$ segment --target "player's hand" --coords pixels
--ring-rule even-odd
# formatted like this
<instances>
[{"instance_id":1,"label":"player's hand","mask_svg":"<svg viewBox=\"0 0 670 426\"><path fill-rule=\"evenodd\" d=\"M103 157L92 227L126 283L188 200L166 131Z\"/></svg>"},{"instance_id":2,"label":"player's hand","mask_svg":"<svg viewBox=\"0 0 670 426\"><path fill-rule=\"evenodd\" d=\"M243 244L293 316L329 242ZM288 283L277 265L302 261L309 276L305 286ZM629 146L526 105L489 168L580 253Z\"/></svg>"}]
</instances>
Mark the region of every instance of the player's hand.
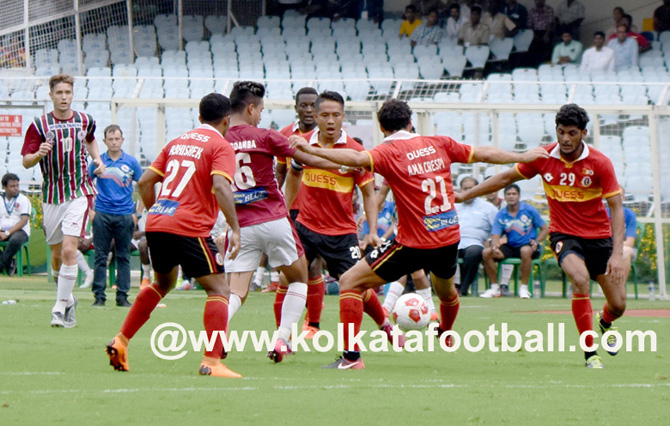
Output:
<instances>
[{"instance_id":1,"label":"player's hand","mask_svg":"<svg viewBox=\"0 0 670 426\"><path fill-rule=\"evenodd\" d=\"M542 158L549 158L549 153L545 149L540 147L536 147L528 151L523 154L523 160L520 162L528 163L536 160Z\"/></svg>"},{"instance_id":2,"label":"player's hand","mask_svg":"<svg viewBox=\"0 0 670 426\"><path fill-rule=\"evenodd\" d=\"M380 247L383 243L383 242L379 236L375 234L367 234L363 239L363 240L360 245L363 251L366 247L371 245L372 247L376 248Z\"/></svg>"},{"instance_id":3,"label":"player's hand","mask_svg":"<svg viewBox=\"0 0 670 426\"><path fill-rule=\"evenodd\" d=\"M102 162L102 161L98 159L96 161L94 158L93 163L96 167L95 171L94 169L94 174L98 176L99 176L103 175L106 171L106 167Z\"/></svg>"},{"instance_id":4,"label":"player's hand","mask_svg":"<svg viewBox=\"0 0 670 426\"><path fill-rule=\"evenodd\" d=\"M218 246L222 246L225 245L226 239L226 235L227 234L223 233L213 239L214 243Z\"/></svg>"},{"instance_id":5,"label":"player's hand","mask_svg":"<svg viewBox=\"0 0 670 426\"><path fill-rule=\"evenodd\" d=\"M0 241L4 241L8 239L9 238L4 231L0 231Z\"/></svg>"},{"instance_id":6,"label":"player's hand","mask_svg":"<svg viewBox=\"0 0 670 426\"><path fill-rule=\"evenodd\" d=\"M465 195L467 191L460 192L454 191L455 199L455 203L461 203L467 200L467 199L465 196Z\"/></svg>"},{"instance_id":7,"label":"player's hand","mask_svg":"<svg viewBox=\"0 0 670 426\"><path fill-rule=\"evenodd\" d=\"M309 145L308 141L304 138L300 136L296 135L289 136L289 140L290 146L292 148L298 149L302 151L306 151L306 148L310 146Z\"/></svg>"},{"instance_id":8,"label":"player's hand","mask_svg":"<svg viewBox=\"0 0 670 426\"><path fill-rule=\"evenodd\" d=\"M53 145L51 142L44 142L42 143L41 143L39 148L37 152L38 155L43 158L51 152Z\"/></svg>"},{"instance_id":9,"label":"player's hand","mask_svg":"<svg viewBox=\"0 0 670 426\"><path fill-rule=\"evenodd\" d=\"M612 254L608 261L606 270L605 275L610 275L610 283L614 285L623 285L625 277L624 270L624 261L622 256L618 254Z\"/></svg>"},{"instance_id":10,"label":"player's hand","mask_svg":"<svg viewBox=\"0 0 670 426\"><path fill-rule=\"evenodd\" d=\"M228 243L228 258L233 261L237 256L239 252L241 246L240 231L239 229L231 231Z\"/></svg>"}]
</instances>

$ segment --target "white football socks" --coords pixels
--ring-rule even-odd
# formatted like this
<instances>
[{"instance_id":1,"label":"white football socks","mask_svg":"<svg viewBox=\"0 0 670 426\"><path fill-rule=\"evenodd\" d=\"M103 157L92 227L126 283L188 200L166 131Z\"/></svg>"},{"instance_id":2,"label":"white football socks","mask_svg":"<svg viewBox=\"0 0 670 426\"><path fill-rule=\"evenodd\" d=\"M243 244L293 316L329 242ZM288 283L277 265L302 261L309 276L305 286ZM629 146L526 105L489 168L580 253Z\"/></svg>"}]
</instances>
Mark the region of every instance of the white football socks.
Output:
<instances>
[{"instance_id":1,"label":"white football socks","mask_svg":"<svg viewBox=\"0 0 670 426\"><path fill-rule=\"evenodd\" d=\"M257 286L260 287L263 281L263 279L265 271L265 267L258 267L256 271L253 279L253 283Z\"/></svg>"},{"instance_id":2,"label":"white football socks","mask_svg":"<svg viewBox=\"0 0 670 426\"><path fill-rule=\"evenodd\" d=\"M86 274L90 273L91 269L83 254L79 251L77 251L77 264L79 269L85 274Z\"/></svg>"},{"instance_id":3,"label":"white football socks","mask_svg":"<svg viewBox=\"0 0 670 426\"><path fill-rule=\"evenodd\" d=\"M65 265L63 264L58 274L57 295L57 300L51 312L64 312L66 307L71 305L75 302L72 293L75 283L78 270L78 265Z\"/></svg>"},{"instance_id":4,"label":"white football socks","mask_svg":"<svg viewBox=\"0 0 670 426\"><path fill-rule=\"evenodd\" d=\"M231 293L230 294L228 306L228 319L229 323L230 321L239 309L241 307L242 303L241 299L238 295Z\"/></svg>"},{"instance_id":5,"label":"white football socks","mask_svg":"<svg viewBox=\"0 0 670 426\"><path fill-rule=\"evenodd\" d=\"M435 312L436 310L432 296L432 290L430 287L423 289L417 289L416 292L418 295L422 296L429 308L431 313Z\"/></svg>"},{"instance_id":6,"label":"white football socks","mask_svg":"<svg viewBox=\"0 0 670 426\"><path fill-rule=\"evenodd\" d=\"M289 284L287 292L282 305L280 324L278 331L279 337L280 338L288 342L291 334L291 326L299 321L305 308L307 295L307 289L308 287L306 283L296 282Z\"/></svg>"},{"instance_id":7,"label":"white football socks","mask_svg":"<svg viewBox=\"0 0 670 426\"><path fill-rule=\"evenodd\" d=\"M405 287L397 281L389 283L389 287L382 306L392 313L394 307L397 300L402 294Z\"/></svg>"},{"instance_id":8,"label":"white football socks","mask_svg":"<svg viewBox=\"0 0 670 426\"><path fill-rule=\"evenodd\" d=\"M144 278L151 280L152 278L152 274L151 276L152 270L151 264L143 264L141 265L143 273L143 278Z\"/></svg>"}]
</instances>

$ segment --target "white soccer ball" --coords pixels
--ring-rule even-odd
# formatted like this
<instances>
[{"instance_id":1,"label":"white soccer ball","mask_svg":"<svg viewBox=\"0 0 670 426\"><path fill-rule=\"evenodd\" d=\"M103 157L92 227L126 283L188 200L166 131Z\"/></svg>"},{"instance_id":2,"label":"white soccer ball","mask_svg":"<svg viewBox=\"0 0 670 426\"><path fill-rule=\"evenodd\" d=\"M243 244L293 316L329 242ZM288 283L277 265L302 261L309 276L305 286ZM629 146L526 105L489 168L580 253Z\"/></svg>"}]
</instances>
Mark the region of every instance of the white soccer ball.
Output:
<instances>
[{"instance_id":1,"label":"white soccer ball","mask_svg":"<svg viewBox=\"0 0 670 426\"><path fill-rule=\"evenodd\" d=\"M430 320L430 310L423 297L415 293L408 293L400 297L397 301L393 310L393 319L402 331L416 330L422 330L427 326Z\"/></svg>"}]
</instances>

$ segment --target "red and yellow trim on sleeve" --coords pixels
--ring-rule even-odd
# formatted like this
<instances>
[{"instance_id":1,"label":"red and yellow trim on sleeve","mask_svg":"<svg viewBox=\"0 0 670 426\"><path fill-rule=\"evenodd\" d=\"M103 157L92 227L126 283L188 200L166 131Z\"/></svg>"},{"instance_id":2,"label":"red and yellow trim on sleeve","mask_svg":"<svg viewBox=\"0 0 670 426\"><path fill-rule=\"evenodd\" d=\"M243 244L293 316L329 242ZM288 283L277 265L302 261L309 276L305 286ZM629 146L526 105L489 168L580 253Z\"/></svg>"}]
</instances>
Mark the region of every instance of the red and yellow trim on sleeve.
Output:
<instances>
[{"instance_id":1,"label":"red and yellow trim on sleeve","mask_svg":"<svg viewBox=\"0 0 670 426\"><path fill-rule=\"evenodd\" d=\"M288 160L289 157L285 158L282 160L281 161L280 157L276 157L276 162L279 164L285 164L283 165L287 164Z\"/></svg>"},{"instance_id":2,"label":"red and yellow trim on sleeve","mask_svg":"<svg viewBox=\"0 0 670 426\"><path fill-rule=\"evenodd\" d=\"M374 161L372 156L370 152L368 151L362 151L365 153L369 156L370 163L368 167L373 174L374 172Z\"/></svg>"},{"instance_id":3,"label":"red and yellow trim on sleeve","mask_svg":"<svg viewBox=\"0 0 670 426\"><path fill-rule=\"evenodd\" d=\"M473 160L475 149L475 147L473 146L471 146L470 153L468 157L468 160L466 164L470 164L474 161Z\"/></svg>"},{"instance_id":4,"label":"red and yellow trim on sleeve","mask_svg":"<svg viewBox=\"0 0 670 426\"><path fill-rule=\"evenodd\" d=\"M359 184L358 185L359 188L361 188L368 184L368 183L373 182L375 181L374 177L371 178Z\"/></svg>"},{"instance_id":5,"label":"red and yellow trim on sleeve","mask_svg":"<svg viewBox=\"0 0 670 426\"><path fill-rule=\"evenodd\" d=\"M612 197L621 193L621 189L620 188L616 191L612 191L614 192L608 193L603 195L603 198L608 198Z\"/></svg>"},{"instance_id":6,"label":"red and yellow trim on sleeve","mask_svg":"<svg viewBox=\"0 0 670 426\"><path fill-rule=\"evenodd\" d=\"M160 170L153 166L149 166L148 169L151 170L162 177L166 176L165 175L164 172L160 171Z\"/></svg>"},{"instance_id":7,"label":"red and yellow trim on sleeve","mask_svg":"<svg viewBox=\"0 0 670 426\"><path fill-rule=\"evenodd\" d=\"M523 172L522 174L518 168L519 164L518 162L516 165L515 163L514 169L517 173L520 176L525 179L530 179L523 174Z\"/></svg>"},{"instance_id":8,"label":"red and yellow trim on sleeve","mask_svg":"<svg viewBox=\"0 0 670 426\"><path fill-rule=\"evenodd\" d=\"M225 172L217 170L213 170L211 173L211 175L219 175L224 177L231 183L233 183L233 180L229 174Z\"/></svg>"}]
</instances>

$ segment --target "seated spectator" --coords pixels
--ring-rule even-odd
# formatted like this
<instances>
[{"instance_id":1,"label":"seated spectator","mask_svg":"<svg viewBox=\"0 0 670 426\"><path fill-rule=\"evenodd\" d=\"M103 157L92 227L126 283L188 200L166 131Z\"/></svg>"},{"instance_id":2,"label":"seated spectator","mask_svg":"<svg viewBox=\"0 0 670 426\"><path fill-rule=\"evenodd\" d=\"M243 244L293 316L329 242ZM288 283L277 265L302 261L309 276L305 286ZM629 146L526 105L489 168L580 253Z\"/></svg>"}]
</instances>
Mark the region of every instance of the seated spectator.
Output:
<instances>
[{"instance_id":1,"label":"seated spectator","mask_svg":"<svg viewBox=\"0 0 670 426\"><path fill-rule=\"evenodd\" d=\"M563 65L571 63L576 63L580 58L582 51L582 45L579 41L573 40L570 32L564 32L562 35L562 42L555 46L552 55L552 64L557 65Z\"/></svg>"},{"instance_id":2,"label":"seated spectator","mask_svg":"<svg viewBox=\"0 0 670 426\"><path fill-rule=\"evenodd\" d=\"M552 43L555 27L555 18L553 9L546 4L545 0L535 0L535 8L530 10L528 20L528 27L534 31L534 37L529 49L529 66L536 67L542 63L549 61L551 57L552 47Z\"/></svg>"},{"instance_id":3,"label":"seated spectator","mask_svg":"<svg viewBox=\"0 0 670 426\"><path fill-rule=\"evenodd\" d=\"M474 198L464 202L456 204L456 208L459 218L461 238L458 248L458 257L464 260L460 267L460 283L457 287L461 295L467 295L469 287L473 287L473 296L477 293L478 272L481 261L485 243L489 238L492 230L495 218L498 211L493 205L481 198ZM477 180L471 177L464 177L460 183L461 191L469 190L478 184Z\"/></svg>"},{"instance_id":4,"label":"seated spectator","mask_svg":"<svg viewBox=\"0 0 670 426\"><path fill-rule=\"evenodd\" d=\"M400 38L410 37L416 28L424 22L417 18L417 13L416 6L409 4L405 9L405 20L402 22L399 33Z\"/></svg>"},{"instance_id":5,"label":"seated spectator","mask_svg":"<svg viewBox=\"0 0 670 426\"><path fill-rule=\"evenodd\" d=\"M663 0L663 5L657 8L654 12L653 19L654 31L659 32L670 31L670 0Z\"/></svg>"},{"instance_id":6,"label":"seated spectator","mask_svg":"<svg viewBox=\"0 0 670 426\"><path fill-rule=\"evenodd\" d=\"M623 7L615 7L613 10L613 18L614 22L612 26L608 28L605 34L605 41L609 40L612 35L616 36L616 29L618 25L622 23L621 20L625 14ZM637 28L633 25L631 25L631 31L635 32L639 32Z\"/></svg>"},{"instance_id":7,"label":"seated spectator","mask_svg":"<svg viewBox=\"0 0 670 426\"><path fill-rule=\"evenodd\" d=\"M594 34L594 46L586 50L582 56L581 65L581 71L584 73L590 74L594 72L605 72L603 71L613 72L615 65L615 58L614 51L610 48L604 45L605 41L604 32L599 31Z\"/></svg>"},{"instance_id":8,"label":"seated spectator","mask_svg":"<svg viewBox=\"0 0 670 426\"><path fill-rule=\"evenodd\" d=\"M459 39L458 38L460 31L464 24L468 22L468 18L461 15L460 7L457 3L453 3L449 8L450 17L447 19L446 30L446 37L455 42Z\"/></svg>"},{"instance_id":9,"label":"seated spectator","mask_svg":"<svg viewBox=\"0 0 670 426\"><path fill-rule=\"evenodd\" d=\"M422 45L430 46L431 45L437 45L444 35L444 30L437 25L438 15L437 10L433 10L428 13L426 22L418 26L410 37L411 46Z\"/></svg>"},{"instance_id":10,"label":"seated spectator","mask_svg":"<svg viewBox=\"0 0 670 426\"><path fill-rule=\"evenodd\" d=\"M627 31L628 37L636 41L638 45L638 53L643 53L653 48L652 47L651 43L642 35L631 30L632 28L632 17L626 13L621 20L621 25L627 26L628 32ZM609 37L608 42L613 39L617 37L617 33Z\"/></svg>"},{"instance_id":11,"label":"seated spectator","mask_svg":"<svg viewBox=\"0 0 670 426\"><path fill-rule=\"evenodd\" d=\"M557 9L556 13L558 21L558 29L559 33L569 32L574 40L579 40L580 32L580 27L585 17L585 9L583 4L577 0L563 0Z\"/></svg>"},{"instance_id":12,"label":"seated spectator","mask_svg":"<svg viewBox=\"0 0 670 426\"><path fill-rule=\"evenodd\" d=\"M528 286L532 264L532 260L538 258L540 254L540 245L548 233L548 227L535 207L520 202L520 189L518 185L512 184L505 188L504 193L507 206L498 212L495 219L491 235L491 248L485 248L482 254L487 275L491 284L489 289L479 297L489 298L501 296L501 290L498 282L496 261L504 260L506 258L521 258L521 286L519 290L519 297L523 299L531 298ZM507 237L507 243L501 244L501 236ZM541 228L538 235L536 228Z\"/></svg>"},{"instance_id":13,"label":"seated spectator","mask_svg":"<svg viewBox=\"0 0 670 426\"><path fill-rule=\"evenodd\" d=\"M439 0L413 0L409 3L415 6L418 12L420 17L427 17L430 12L434 10L438 13L438 17L446 10L447 4Z\"/></svg>"},{"instance_id":14,"label":"seated spectator","mask_svg":"<svg viewBox=\"0 0 670 426\"><path fill-rule=\"evenodd\" d=\"M8 243L0 255L0 274L3 270L9 275L14 274L14 266L13 261L14 257L24 243L29 240L30 230L30 219L32 208L30 201L26 196L20 193L19 184L19 178L16 174L8 173L2 177L2 187L4 192L2 205L0 207L0 241Z\"/></svg>"},{"instance_id":15,"label":"seated spectator","mask_svg":"<svg viewBox=\"0 0 670 426\"><path fill-rule=\"evenodd\" d=\"M525 6L521 5L515 0L507 0L506 4L501 8L502 13L509 17L515 24L519 30L522 30L528 28L528 12Z\"/></svg>"},{"instance_id":16,"label":"seated spectator","mask_svg":"<svg viewBox=\"0 0 670 426\"><path fill-rule=\"evenodd\" d=\"M489 5L488 15L484 14L481 21L489 26L491 34L491 38L503 38L513 36L517 31L517 26L508 16L500 12L501 5L500 7L501 0L492 0Z\"/></svg>"},{"instance_id":17,"label":"seated spectator","mask_svg":"<svg viewBox=\"0 0 670 426\"><path fill-rule=\"evenodd\" d=\"M482 7L476 5L471 8L470 21L463 24L458 35L458 44L463 45L466 47L471 46L484 45L488 45L490 37L490 28L485 24L481 22Z\"/></svg>"},{"instance_id":18,"label":"seated spectator","mask_svg":"<svg viewBox=\"0 0 670 426\"><path fill-rule=\"evenodd\" d=\"M632 38L628 37L628 27L624 25L619 25L617 28L617 38L609 41L607 45L610 48L614 51L615 59L615 72L633 67L638 67L638 59L639 51L638 44Z\"/></svg>"}]
</instances>

